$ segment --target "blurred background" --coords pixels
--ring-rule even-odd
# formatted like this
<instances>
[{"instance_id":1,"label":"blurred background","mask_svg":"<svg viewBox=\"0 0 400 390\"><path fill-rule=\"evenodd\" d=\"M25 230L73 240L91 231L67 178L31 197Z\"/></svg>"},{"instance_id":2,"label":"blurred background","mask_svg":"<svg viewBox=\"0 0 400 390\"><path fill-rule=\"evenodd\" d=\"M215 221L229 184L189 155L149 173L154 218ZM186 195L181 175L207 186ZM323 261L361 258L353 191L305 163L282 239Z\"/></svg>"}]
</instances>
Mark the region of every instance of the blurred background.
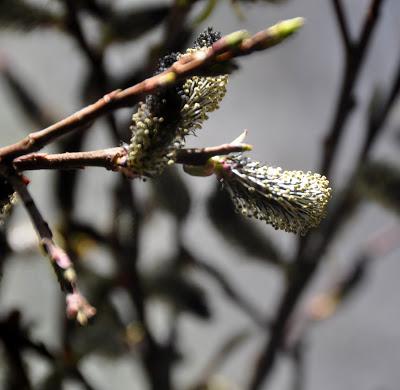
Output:
<instances>
[{"instance_id":1,"label":"blurred background","mask_svg":"<svg viewBox=\"0 0 400 390\"><path fill-rule=\"evenodd\" d=\"M357 78L349 93L357 103L349 114L328 175L333 190L332 207L324 226L301 243L294 234L277 231L261 222L246 220L234 214L229 200L213 178L195 178L184 174L178 165L156 180L125 182L116 174L94 167L77 172L29 172L30 188L37 204L76 263L82 287L98 314L84 329L65 319L63 297L50 266L37 248L36 236L24 209L18 204L1 230L4 243L0 248L2 279L0 285L1 339L0 388L69 389L327 389L396 390L400 381L399 305L400 275L399 177L400 113L394 79L400 70L400 2L393 0L382 1ZM248 128L247 142L254 146L252 158L286 169L321 172L324 141L334 122L346 59L333 1L299 0L275 1L100 1L0 1L0 145L7 145L73 112L115 88L128 87L153 73L160 55L190 47L196 35L209 25L225 34L244 28L254 33L283 19L305 16L306 24L297 35L277 47L238 60L239 69L230 76L227 96L196 136L188 138L187 147L218 145L230 141ZM119 140L111 132L109 118L95 123L89 131L62 140L45 151L88 150L114 146L129 139L129 121L134 109L115 112ZM343 1L352 40L359 40L369 7L375 0ZM23 336L52 352L49 357L32 347L20 347L25 368L15 367L7 341ZM311 269L286 316L279 316L283 297L302 277L302 269ZM379 131L363 155L366 133L378 122ZM384 121L380 115L392 91L394 95ZM138 296L146 315L145 325L138 314ZM30 385L18 381L20 370L26 371ZM262 367L261 361L272 361L270 367ZM271 337L277 337L278 346L271 345ZM260 385L253 380L262 371ZM148 333L156 342L149 344Z\"/></svg>"}]
</instances>

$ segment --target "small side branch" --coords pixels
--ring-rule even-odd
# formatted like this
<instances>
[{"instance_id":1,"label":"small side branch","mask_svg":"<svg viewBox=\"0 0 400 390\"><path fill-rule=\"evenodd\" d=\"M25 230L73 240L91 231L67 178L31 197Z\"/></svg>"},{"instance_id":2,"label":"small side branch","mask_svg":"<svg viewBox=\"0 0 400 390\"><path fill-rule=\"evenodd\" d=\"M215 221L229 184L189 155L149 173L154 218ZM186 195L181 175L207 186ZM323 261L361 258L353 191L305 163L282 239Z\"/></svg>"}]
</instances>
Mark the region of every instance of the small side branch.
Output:
<instances>
[{"instance_id":1,"label":"small side branch","mask_svg":"<svg viewBox=\"0 0 400 390\"><path fill-rule=\"evenodd\" d=\"M193 264L195 267L206 274L217 283L224 293L235 305L252 319L254 323L264 330L266 327L268 330L268 326L270 323L269 319L265 318L259 313L258 309L242 296L228 280L223 273L216 268L212 266L201 260L192 258Z\"/></svg>"},{"instance_id":2,"label":"small side branch","mask_svg":"<svg viewBox=\"0 0 400 390\"><path fill-rule=\"evenodd\" d=\"M40 153L34 153L18 157L13 162L14 168L18 171L52 169L81 169L89 166L102 167L114 171L119 171L123 173L129 173L129 176L134 176L134 172L130 172L127 166L128 150L124 147L117 147L100 150L83 152L52 154ZM224 155L251 150L251 145L247 144L223 144L219 146L201 148L185 149L181 149L177 151L176 162L180 164L197 165L204 165L209 158L218 155Z\"/></svg>"},{"instance_id":3,"label":"small side branch","mask_svg":"<svg viewBox=\"0 0 400 390\"><path fill-rule=\"evenodd\" d=\"M367 128L366 137L360 154L359 161L359 165L363 162L371 146L378 135L383 128L392 110L394 105L398 98L400 93L400 59L399 59L397 67L390 90L388 92L387 97L383 101L382 105L380 109L376 115L370 118Z\"/></svg>"},{"instance_id":4,"label":"small side branch","mask_svg":"<svg viewBox=\"0 0 400 390\"><path fill-rule=\"evenodd\" d=\"M227 155L231 153L238 153L248 151L252 149L252 145L241 143L243 144L223 144L218 146L201 148L185 149L181 149L177 151L176 162L180 164L191 165L204 165L209 158L216 156L223 155Z\"/></svg>"},{"instance_id":5,"label":"small side branch","mask_svg":"<svg viewBox=\"0 0 400 390\"><path fill-rule=\"evenodd\" d=\"M347 54L348 56L352 48L352 44L349 31L348 24L346 16L341 0L332 0L332 2L338 23L342 39Z\"/></svg>"},{"instance_id":6,"label":"small side branch","mask_svg":"<svg viewBox=\"0 0 400 390\"><path fill-rule=\"evenodd\" d=\"M379 19L379 12L385 0L372 0L367 11L360 37L352 46L347 58L346 65L332 123L324 142L324 149L321 167L321 173L329 177L337 150L345 128L348 118L356 103L354 93L355 87L359 78L364 61L370 45L372 36Z\"/></svg>"},{"instance_id":7,"label":"small side branch","mask_svg":"<svg viewBox=\"0 0 400 390\"><path fill-rule=\"evenodd\" d=\"M18 157L13 162L14 167L19 171L34 170L53 169L57 170L62 169L68 170L73 169L82 169L90 166L99 167L103 167L107 169L116 171L119 167L124 165L122 161L126 160L127 152L125 148L120 147L84 152L62 153L56 154L34 153Z\"/></svg>"},{"instance_id":8,"label":"small side branch","mask_svg":"<svg viewBox=\"0 0 400 390\"><path fill-rule=\"evenodd\" d=\"M2 168L1 172L8 180L18 194L24 206L30 217L39 237L39 243L49 258L52 266L58 278L61 288L66 294L67 314L70 318L74 318L81 324L86 324L88 320L95 314L96 310L87 301L77 288L77 276L73 265L69 257L65 251L54 243L51 229L41 214L29 192L23 178L14 172L5 172Z\"/></svg>"},{"instance_id":9,"label":"small side branch","mask_svg":"<svg viewBox=\"0 0 400 390\"><path fill-rule=\"evenodd\" d=\"M195 74L207 74L212 65L226 62L235 57L248 55L255 51L263 50L276 45L288 36L294 33L302 26L303 21L300 17L277 24L250 37L246 31L239 31L223 37L206 50L184 55L169 68L165 71L124 90L116 90L109 93L95 103L84 108L64 119L42 130L30 134L18 142L0 149L0 162L4 160L10 161L19 156L37 151L56 139L71 132L89 127L97 118L118 108L130 107L139 102L141 98L160 89L171 86L182 80Z\"/></svg>"}]
</instances>

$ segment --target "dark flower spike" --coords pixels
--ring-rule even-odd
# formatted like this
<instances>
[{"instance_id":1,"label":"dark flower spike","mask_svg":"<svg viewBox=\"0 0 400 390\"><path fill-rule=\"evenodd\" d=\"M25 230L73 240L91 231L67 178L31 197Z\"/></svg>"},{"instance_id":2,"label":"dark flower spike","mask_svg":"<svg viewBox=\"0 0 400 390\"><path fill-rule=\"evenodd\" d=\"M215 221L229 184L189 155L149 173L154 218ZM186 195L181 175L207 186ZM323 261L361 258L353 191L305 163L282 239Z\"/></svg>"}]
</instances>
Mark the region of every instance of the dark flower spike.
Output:
<instances>
[{"instance_id":1,"label":"dark flower spike","mask_svg":"<svg viewBox=\"0 0 400 390\"><path fill-rule=\"evenodd\" d=\"M204 121L208 119L208 113L217 109L226 92L226 86L228 79L228 75L219 75L217 76L193 76L187 79L182 83L168 90L147 97L145 102L141 102L137 112L133 115L131 129L133 133L129 148L128 165L136 175L152 177L161 174L166 166L174 164L176 150L181 149L185 144L186 135L194 134L196 130L201 128ZM213 43L220 38L220 34L208 29L199 36L195 43L194 48L188 49L185 53L192 53L204 50ZM166 69L183 55L179 53L173 53L160 60L159 67L159 73Z\"/></svg>"},{"instance_id":2,"label":"dark flower spike","mask_svg":"<svg viewBox=\"0 0 400 390\"><path fill-rule=\"evenodd\" d=\"M239 154L234 156L222 157L216 157L212 158L214 165L214 171L232 197L236 210L247 217L252 217L263 220L275 228L303 235L311 228L317 226L325 215L327 206L331 193L328 180L323 176L316 173L297 171L284 171L280 168L263 165Z\"/></svg>"},{"instance_id":3,"label":"dark flower spike","mask_svg":"<svg viewBox=\"0 0 400 390\"><path fill-rule=\"evenodd\" d=\"M0 205L0 225L2 225L9 214L13 206L17 201L17 199L15 193L13 193L8 199L6 202L2 202Z\"/></svg>"},{"instance_id":4,"label":"dark flower spike","mask_svg":"<svg viewBox=\"0 0 400 390\"><path fill-rule=\"evenodd\" d=\"M4 222L12 207L16 202L16 197L15 193L13 189L6 180L1 177L0 178L0 224L1 226Z\"/></svg>"},{"instance_id":5,"label":"dark flower spike","mask_svg":"<svg viewBox=\"0 0 400 390\"><path fill-rule=\"evenodd\" d=\"M222 38L222 34L218 31L214 31L212 27L208 27L207 29L202 32L194 42L194 46L192 46L196 49L199 49L204 47L208 47L210 46L217 41Z\"/></svg>"}]
</instances>

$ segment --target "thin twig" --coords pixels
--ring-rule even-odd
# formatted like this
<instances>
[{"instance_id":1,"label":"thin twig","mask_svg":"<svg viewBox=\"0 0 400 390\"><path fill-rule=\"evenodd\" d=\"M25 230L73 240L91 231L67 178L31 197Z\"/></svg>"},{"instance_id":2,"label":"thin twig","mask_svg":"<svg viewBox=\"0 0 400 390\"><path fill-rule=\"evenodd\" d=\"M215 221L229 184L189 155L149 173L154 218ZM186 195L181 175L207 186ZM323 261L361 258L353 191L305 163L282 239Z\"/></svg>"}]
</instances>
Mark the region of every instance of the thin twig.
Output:
<instances>
[{"instance_id":1,"label":"thin twig","mask_svg":"<svg viewBox=\"0 0 400 390\"><path fill-rule=\"evenodd\" d=\"M19 388L29 390L33 388L28 372L28 368L23 358L23 350L33 346L27 344L27 338L21 326L20 320L21 318L21 314L18 310L13 310L4 318L0 319L0 340L2 343L3 354L7 357L7 362L9 367L9 371L7 380L8 384L7 388Z\"/></svg>"},{"instance_id":2,"label":"thin twig","mask_svg":"<svg viewBox=\"0 0 400 390\"><path fill-rule=\"evenodd\" d=\"M223 63L235 57L248 55L255 51L263 50L278 44L283 39L279 30L279 24L248 38L246 32L240 31L221 38L206 50L184 55L167 70L124 90L115 90L105 95L95 103L84 108L64 119L42 130L30 134L18 142L0 149L0 162L5 159L11 160L21 155L37 151L56 139L70 132L88 127L97 118L118 108L133 106L145 95L170 86L194 74L198 74L206 70L211 66L218 63ZM298 24L299 28L301 24L300 18Z\"/></svg>"},{"instance_id":3,"label":"thin twig","mask_svg":"<svg viewBox=\"0 0 400 390\"><path fill-rule=\"evenodd\" d=\"M149 324L145 303L145 293L142 284L143 284L137 264L139 252L139 236L141 223L141 217L140 212L137 207L133 191L129 182L125 180L121 180L117 183L117 187L114 196L114 224L112 234L112 247L119 272L119 276L135 308L138 319L143 331L143 341L145 346L142 351L142 360L148 375L148 379L152 389L163 388L167 390L172 388L171 383L171 374L166 360L160 361L162 347L154 337ZM120 222L121 221L120 214L130 213L130 217L129 232L121 231Z\"/></svg>"},{"instance_id":4,"label":"thin twig","mask_svg":"<svg viewBox=\"0 0 400 390\"><path fill-rule=\"evenodd\" d=\"M305 389L305 370L306 372L305 352L306 346L304 342L299 342L295 347L292 353L294 368L294 373L292 386L292 390L301 390Z\"/></svg>"},{"instance_id":5,"label":"thin twig","mask_svg":"<svg viewBox=\"0 0 400 390\"><path fill-rule=\"evenodd\" d=\"M69 257L64 250L55 244L53 240L53 234L36 205L29 192L26 185L21 177L14 172L1 169L0 173L5 176L21 199L24 206L29 215L39 237L39 243L51 261L51 264L58 278L62 290L66 293L67 313L70 317L76 318L79 323L84 324L94 315L96 310L91 306L79 291L76 282L77 277L72 263Z\"/></svg>"},{"instance_id":6,"label":"thin twig","mask_svg":"<svg viewBox=\"0 0 400 390\"><path fill-rule=\"evenodd\" d=\"M187 149L181 149L177 151L176 162L180 164L195 165L204 165L209 158L216 156L223 155L227 155L231 153L238 153L247 151L251 150L252 146L251 145L242 143L243 144L223 144L218 146L201 148Z\"/></svg>"},{"instance_id":7,"label":"thin twig","mask_svg":"<svg viewBox=\"0 0 400 390\"><path fill-rule=\"evenodd\" d=\"M91 166L98 167L103 167L109 170L119 170L117 169L123 165L119 162L128 156L125 148L120 147L85 152L61 153L56 154L36 153L21 156L15 159L13 162L14 167L19 171L31 170L52 169L58 170L61 169L80 169Z\"/></svg>"},{"instance_id":8,"label":"thin twig","mask_svg":"<svg viewBox=\"0 0 400 390\"><path fill-rule=\"evenodd\" d=\"M345 14L341 0L332 0L332 2L337 19L339 27L344 46L347 56L350 54L353 45L351 41L346 14Z\"/></svg>"},{"instance_id":9,"label":"thin twig","mask_svg":"<svg viewBox=\"0 0 400 390\"><path fill-rule=\"evenodd\" d=\"M324 175L329 177L332 167L333 160L343 133L344 127L351 112L355 105L354 89L360 75L360 71L371 42L371 39L379 18L379 12L385 0L372 0L365 19L360 38L357 43L353 45L351 50L347 58L344 74L334 116L331 127L324 141L324 150L321 171Z\"/></svg>"},{"instance_id":10,"label":"thin twig","mask_svg":"<svg viewBox=\"0 0 400 390\"><path fill-rule=\"evenodd\" d=\"M50 110L38 104L36 97L32 92L22 81L14 71L12 64L8 63L8 58L2 58L4 57L3 53L0 53L0 74L4 79L14 99L22 113L36 125L41 127L45 127L56 121Z\"/></svg>"},{"instance_id":11,"label":"thin twig","mask_svg":"<svg viewBox=\"0 0 400 390\"><path fill-rule=\"evenodd\" d=\"M218 284L225 294L235 305L252 319L256 325L263 329L268 328L270 321L262 316L258 309L244 297L239 293L233 285L220 270L198 259L193 259L194 265L214 280Z\"/></svg>"},{"instance_id":12,"label":"thin twig","mask_svg":"<svg viewBox=\"0 0 400 390\"><path fill-rule=\"evenodd\" d=\"M67 13L66 19L68 30L73 36L90 63L92 69L94 70L97 77L97 83L104 83L105 78L103 72L103 67L99 66L102 62L102 56L93 49L87 40L83 32L79 19L77 7L76 2L72 0L64 0L65 5ZM101 86L105 88L105 85Z\"/></svg>"},{"instance_id":13,"label":"thin twig","mask_svg":"<svg viewBox=\"0 0 400 390\"><path fill-rule=\"evenodd\" d=\"M116 147L107 149L83 152L65 153L56 154L36 153L20 156L13 161L13 166L19 171L49 169L79 169L90 166L97 167L103 167L109 170L125 172L128 171L127 164L128 150L124 147ZM246 151L251 149L251 146L247 144L224 144L219 146L201 148L185 149L181 149L177 151L176 162L180 164L197 165L204 165L208 159L214 156Z\"/></svg>"},{"instance_id":14,"label":"thin twig","mask_svg":"<svg viewBox=\"0 0 400 390\"><path fill-rule=\"evenodd\" d=\"M391 88L387 96L382 105L379 109L378 114L370 119L364 144L359 157L359 163L363 162L367 153L378 134L380 130L384 127L386 121L390 114L395 102L399 96L400 92L400 59L399 59L396 72L393 81Z\"/></svg>"},{"instance_id":15,"label":"thin twig","mask_svg":"<svg viewBox=\"0 0 400 390\"><path fill-rule=\"evenodd\" d=\"M67 23L69 26L69 31L75 39L89 63L91 71L94 76L96 86L100 95L106 94L109 89L109 78L104 66L104 58L103 53L90 45L84 34L79 18L78 9L75 1L69 0L64 0L67 12ZM115 117L110 112L107 118L107 122L110 128L115 141L120 142L121 138L118 131Z\"/></svg>"},{"instance_id":16,"label":"thin twig","mask_svg":"<svg viewBox=\"0 0 400 390\"><path fill-rule=\"evenodd\" d=\"M0 319L0 338L10 356L10 362L14 365L14 369L18 369L17 375L21 376L21 382L25 382L28 377L21 369L23 366L23 352L28 351L33 352L50 363L59 371L62 366L65 371L66 376L72 377L78 380L83 385L85 389L90 390L94 389L79 369L77 360L69 360L65 354L61 353L55 353L51 351L41 342L37 342L30 337L28 330L23 327L21 323L21 314L17 311L12 311L4 318ZM20 384L20 388L25 388ZM18 366L15 366L17 362Z\"/></svg>"},{"instance_id":17,"label":"thin twig","mask_svg":"<svg viewBox=\"0 0 400 390\"><path fill-rule=\"evenodd\" d=\"M202 370L200 375L194 383L188 387L188 390L203 390L209 388L209 381L227 361L231 358L235 356L234 353L248 340L251 335L251 332L247 330L241 330L227 337L227 339L223 341L221 345L218 346L213 356L211 356L205 366Z\"/></svg>"}]
</instances>

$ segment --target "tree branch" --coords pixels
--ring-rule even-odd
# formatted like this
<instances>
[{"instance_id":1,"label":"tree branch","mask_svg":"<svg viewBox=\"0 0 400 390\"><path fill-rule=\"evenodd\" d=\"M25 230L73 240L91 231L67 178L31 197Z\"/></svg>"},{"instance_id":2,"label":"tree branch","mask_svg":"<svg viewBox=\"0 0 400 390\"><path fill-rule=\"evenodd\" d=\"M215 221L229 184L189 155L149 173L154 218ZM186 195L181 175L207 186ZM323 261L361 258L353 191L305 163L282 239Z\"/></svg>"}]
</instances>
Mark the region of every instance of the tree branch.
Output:
<instances>
[{"instance_id":1,"label":"tree branch","mask_svg":"<svg viewBox=\"0 0 400 390\"><path fill-rule=\"evenodd\" d=\"M116 171L122 166L126 166L122 161L126 160L127 152L125 148L120 147L84 152L62 153L54 154L38 153L34 153L18 157L12 162L17 171L50 169L53 170L63 169L67 170L74 169L81 169L88 166L99 167L103 167L107 169Z\"/></svg>"},{"instance_id":2,"label":"tree branch","mask_svg":"<svg viewBox=\"0 0 400 390\"><path fill-rule=\"evenodd\" d=\"M0 161L13 159L19 156L37 151L56 139L72 131L81 130L90 126L95 119L118 108L134 106L143 96L172 85L190 76L203 72L207 73L207 69L213 65L226 62L233 58L250 54L255 51L264 50L277 44L300 28L303 23L301 18L291 20L282 22L250 37L245 31L239 31L223 37L206 50L184 55L167 70L124 90L116 90L109 93L95 103L84 108L64 119L42 130L30 134L18 142L0 149Z\"/></svg>"},{"instance_id":3,"label":"tree branch","mask_svg":"<svg viewBox=\"0 0 400 390\"><path fill-rule=\"evenodd\" d=\"M97 167L102 167L114 171L119 171L126 174L131 177L135 175L127 166L128 150L124 147L117 147L113 148L84 152L64 153L57 154L35 153L21 156L13 160L13 165L17 171L52 169L81 169L88 166ZM209 158L218 155L224 155L246 151L251 149L251 146L247 144L223 144L219 146L201 148L181 149L176 152L176 162L180 164L197 165L204 165Z\"/></svg>"},{"instance_id":4,"label":"tree branch","mask_svg":"<svg viewBox=\"0 0 400 390\"><path fill-rule=\"evenodd\" d=\"M376 138L379 132L384 126L386 121L389 116L394 105L399 96L400 92L400 61L399 59L396 71L391 88L386 97L376 116L370 118L368 125L366 137L361 152L359 159L360 165L364 160L372 144Z\"/></svg>"},{"instance_id":5,"label":"tree branch","mask_svg":"<svg viewBox=\"0 0 400 390\"><path fill-rule=\"evenodd\" d=\"M39 243L49 258L52 266L58 278L61 288L66 294L67 313L70 318L75 318L81 324L85 324L94 315L96 311L81 294L77 287L77 276L73 265L69 257L65 251L54 243L52 232L40 212L30 194L24 181L21 176L14 172L6 170L0 166L0 172L10 183L18 194L24 206L30 217L39 237Z\"/></svg>"},{"instance_id":6,"label":"tree branch","mask_svg":"<svg viewBox=\"0 0 400 390\"><path fill-rule=\"evenodd\" d=\"M351 41L346 14L345 14L341 0L332 0L332 2L338 23L342 39L347 56L350 54L353 45Z\"/></svg>"},{"instance_id":7,"label":"tree branch","mask_svg":"<svg viewBox=\"0 0 400 390\"><path fill-rule=\"evenodd\" d=\"M370 46L371 38L377 24L380 9L385 0L372 0L369 6L360 38L357 43L353 46L347 57L345 72L343 78L334 116L331 127L325 139L321 173L329 177L332 168L333 160L343 133L344 127L351 112L355 105L354 89L359 77L363 62Z\"/></svg>"}]
</instances>

